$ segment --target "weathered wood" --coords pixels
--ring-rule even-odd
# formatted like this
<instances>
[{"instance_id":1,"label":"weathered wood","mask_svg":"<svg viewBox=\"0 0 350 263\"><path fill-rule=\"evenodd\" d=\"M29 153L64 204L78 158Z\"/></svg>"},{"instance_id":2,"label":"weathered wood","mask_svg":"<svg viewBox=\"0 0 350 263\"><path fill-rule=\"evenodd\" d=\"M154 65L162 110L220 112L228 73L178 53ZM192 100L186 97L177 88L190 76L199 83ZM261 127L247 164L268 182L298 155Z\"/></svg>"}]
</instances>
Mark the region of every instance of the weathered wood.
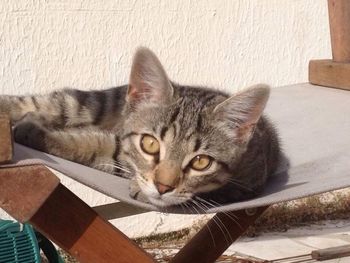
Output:
<instances>
[{"instance_id":1,"label":"weathered wood","mask_svg":"<svg viewBox=\"0 0 350 263\"><path fill-rule=\"evenodd\" d=\"M13 152L13 146L11 128L11 124L9 118L6 116L0 115L0 164L7 163L11 161L12 160Z\"/></svg>"},{"instance_id":2,"label":"weathered wood","mask_svg":"<svg viewBox=\"0 0 350 263\"><path fill-rule=\"evenodd\" d=\"M261 207L254 210L248 210L250 211L242 210L225 213L219 213L212 218L174 257L170 262L173 263L194 263L192 262L210 263L214 262L229 246L245 232L268 207Z\"/></svg>"},{"instance_id":3,"label":"weathered wood","mask_svg":"<svg viewBox=\"0 0 350 263\"><path fill-rule=\"evenodd\" d=\"M334 62L331 60L311 60L309 64L309 82L313 84L318 85L332 87L342 89L350 90L350 63L342 63Z\"/></svg>"},{"instance_id":4,"label":"weathered wood","mask_svg":"<svg viewBox=\"0 0 350 263\"><path fill-rule=\"evenodd\" d=\"M320 261L331 259L344 257L349 256L350 256L350 245L344 245L342 246L334 247L323 249L316 250L312 251L311 255L313 260L314 259Z\"/></svg>"},{"instance_id":5,"label":"weathered wood","mask_svg":"<svg viewBox=\"0 0 350 263\"><path fill-rule=\"evenodd\" d=\"M309 82L318 85L350 90L350 0L328 0L329 23L330 27L331 43L333 60L311 60L309 64Z\"/></svg>"},{"instance_id":6,"label":"weathered wood","mask_svg":"<svg viewBox=\"0 0 350 263\"><path fill-rule=\"evenodd\" d=\"M335 62L350 62L350 0L328 0L328 5L329 19L331 40L333 60Z\"/></svg>"},{"instance_id":7,"label":"weathered wood","mask_svg":"<svg viewBox=\"0 0 350 263\"><path fill-rule=\"evenodd\" d=\"M144 263L155 262L145 251L140 248L121 232L113 226L107 221L103 220L96 212L66 188L62 185L59 185L38 211L29 221L38 230L76 258L81 262L96 262L113 263L117 262L124 263Z\"/></svg>"},{"instance_id":8,"label":"weathered wood","mask_svg":"<svg viewBox=\"0 0 350 263\"><path fill-rule=\"evenodd\" d=\"M59 179L50 172L46 167L39 165L35 165L33 166L6 168L0 168L0 207L20 222L26 222L33 216L54 190L59 185Z\"/></svg>"}]
</instances>

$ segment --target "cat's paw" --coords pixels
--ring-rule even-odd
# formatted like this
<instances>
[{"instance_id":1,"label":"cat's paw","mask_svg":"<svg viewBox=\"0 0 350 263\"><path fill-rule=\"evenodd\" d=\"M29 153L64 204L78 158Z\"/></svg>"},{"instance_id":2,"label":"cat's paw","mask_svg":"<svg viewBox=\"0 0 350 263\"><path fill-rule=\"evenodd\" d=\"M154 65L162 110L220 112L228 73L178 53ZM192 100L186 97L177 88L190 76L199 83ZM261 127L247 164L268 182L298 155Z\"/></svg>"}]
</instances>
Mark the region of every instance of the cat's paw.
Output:
<instances>
[{"instance_id":1,"label":"cat's paw","mask_svg":"<svg viewBox=\"0 0 350 263\"><path fill-rule=\"evenodd\" d=\"M22 121L17 124L14 129L14 138L16 142L41 151L45 151L46 147L45 140L47 131L42 127L38 124L34 122L24 121Z\"/></svg>"},{"instance_id":2,"label":"cat's paw","mask_svg":"<svg viewBox=\"0 0 350 263\"><path fill-rule=\"evenodd\" d=\"M131 197L136 200L141 201L139 202L149 203L149 199L147 197L141 190L136 180L134 178L130 180L129 189L129 193L130 197Z\"/></svg>"}]
</instances>

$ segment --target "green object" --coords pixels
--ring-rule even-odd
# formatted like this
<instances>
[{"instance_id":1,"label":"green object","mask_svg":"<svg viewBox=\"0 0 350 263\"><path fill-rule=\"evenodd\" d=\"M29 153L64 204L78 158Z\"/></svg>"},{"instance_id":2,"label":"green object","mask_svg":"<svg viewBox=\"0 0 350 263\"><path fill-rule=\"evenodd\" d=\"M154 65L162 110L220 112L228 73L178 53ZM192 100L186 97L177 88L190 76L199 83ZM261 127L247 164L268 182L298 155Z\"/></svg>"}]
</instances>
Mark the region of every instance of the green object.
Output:
<instances>
[{"instance_id":1,"label":"green object","mask_svg":"<svg viewBox=\"0 0 350 263\"><path fill-rule=\"evenodd\" d=\"M49 240L39 232L35 231L35 234L37 238L39 246L41 250L45 255L47 259L48 259L50 263L64 263L64 261L59 254L50 240Z\"/></svg>"},{"instance_id":2,"label":"green object","mask_svg":"<svg viewBox=\"0 0 350 263\"><path fill-rule=\"evenodd\" d=\"M39 247L37 241L33 228L27 224L21 225L17 222L12 221L8 220L0 220L0 263L37 263L41 262Z\"/></svg>"},{"instance_id":3,"label":"green object","mask_svg":"<svg viewBox=\"0 0 350 263\"><path fill-rule=\"evenodd\" d=\"M41 263L40 248L50 263L64 263L64 260L60 256L51 241L44 236L40 233L34 230L31 225L27 224L21 224L17 222L9 220L0 220L0 263Z\"/></svg>"}]
</instances>

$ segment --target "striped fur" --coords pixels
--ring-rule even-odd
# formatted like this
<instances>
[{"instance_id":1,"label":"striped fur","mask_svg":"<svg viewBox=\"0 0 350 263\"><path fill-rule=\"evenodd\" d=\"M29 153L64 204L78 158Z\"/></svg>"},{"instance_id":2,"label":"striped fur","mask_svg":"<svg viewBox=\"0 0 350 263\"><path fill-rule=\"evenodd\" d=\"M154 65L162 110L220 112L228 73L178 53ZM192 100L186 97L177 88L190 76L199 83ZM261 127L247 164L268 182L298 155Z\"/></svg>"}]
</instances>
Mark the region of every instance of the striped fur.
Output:
<instances>
[{"instance_id":1,"label":"striped fur","mask_svg":"<svg viewBox=\"0 0 350 263\"><path fill-rule=\"evenodd\" d=\"M259 85L231 97L227 94L220 91L204 87L183 86L170 82L158 59L151 51L141 48L135 55L128 85L101 91L85 91L66 89L45 95L29 96L0 96L0 113L8 113L15 124L15 140L30 147L121 176L131 178L130 193L135 198L147 201L159 206L168 206L193 201L203 198L222 203L253 197L262 190L268 176L275 171L280 153L278 140L275 130L266 118L261 116L269 95L268 87ZM155 155L147 154L140 145L144 134L153 136L159 142L159 153ZM189 165L197 155L209 156L212 164L203 171L196 170Z\"/></svg>"}]
</instances>

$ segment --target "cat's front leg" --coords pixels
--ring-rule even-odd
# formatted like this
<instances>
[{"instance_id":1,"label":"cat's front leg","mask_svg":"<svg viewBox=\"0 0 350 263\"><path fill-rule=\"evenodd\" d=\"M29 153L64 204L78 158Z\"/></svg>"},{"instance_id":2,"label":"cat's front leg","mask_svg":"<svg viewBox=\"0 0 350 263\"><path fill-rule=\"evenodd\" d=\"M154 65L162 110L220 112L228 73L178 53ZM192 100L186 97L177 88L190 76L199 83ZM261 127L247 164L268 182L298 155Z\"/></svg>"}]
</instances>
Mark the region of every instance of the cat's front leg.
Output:
<instances>
[{"instance_id":1,"label":"cat's front leg","mask_svg":"<svg viewBox=\"0 0 350 263\"><path fill-rule=\"evenodd\" d=\"M22 121L17 124L14 129L14 137L15 141L26 146L42 151L46 152L47 150L47 142L46 144L47 135L49 131L43 127L38 123L29 121Z\"/></svg>"},{"instance_id":2,"label":"cat's front leg","mask_svg":"<svg viewBox=\"0 0 350 263\"><path fill-rule=\"evenodd\" d=\"M35 122L26 121L22 121L16 125L14 133L15 139L17 142L30 147L59 157L110 173L114 173L115 167L114 165L116 152L119 152L119 138L113 134L89 129L86 130L78 129L64 131L50 130Z\"/></svg>"}]
</instances>

